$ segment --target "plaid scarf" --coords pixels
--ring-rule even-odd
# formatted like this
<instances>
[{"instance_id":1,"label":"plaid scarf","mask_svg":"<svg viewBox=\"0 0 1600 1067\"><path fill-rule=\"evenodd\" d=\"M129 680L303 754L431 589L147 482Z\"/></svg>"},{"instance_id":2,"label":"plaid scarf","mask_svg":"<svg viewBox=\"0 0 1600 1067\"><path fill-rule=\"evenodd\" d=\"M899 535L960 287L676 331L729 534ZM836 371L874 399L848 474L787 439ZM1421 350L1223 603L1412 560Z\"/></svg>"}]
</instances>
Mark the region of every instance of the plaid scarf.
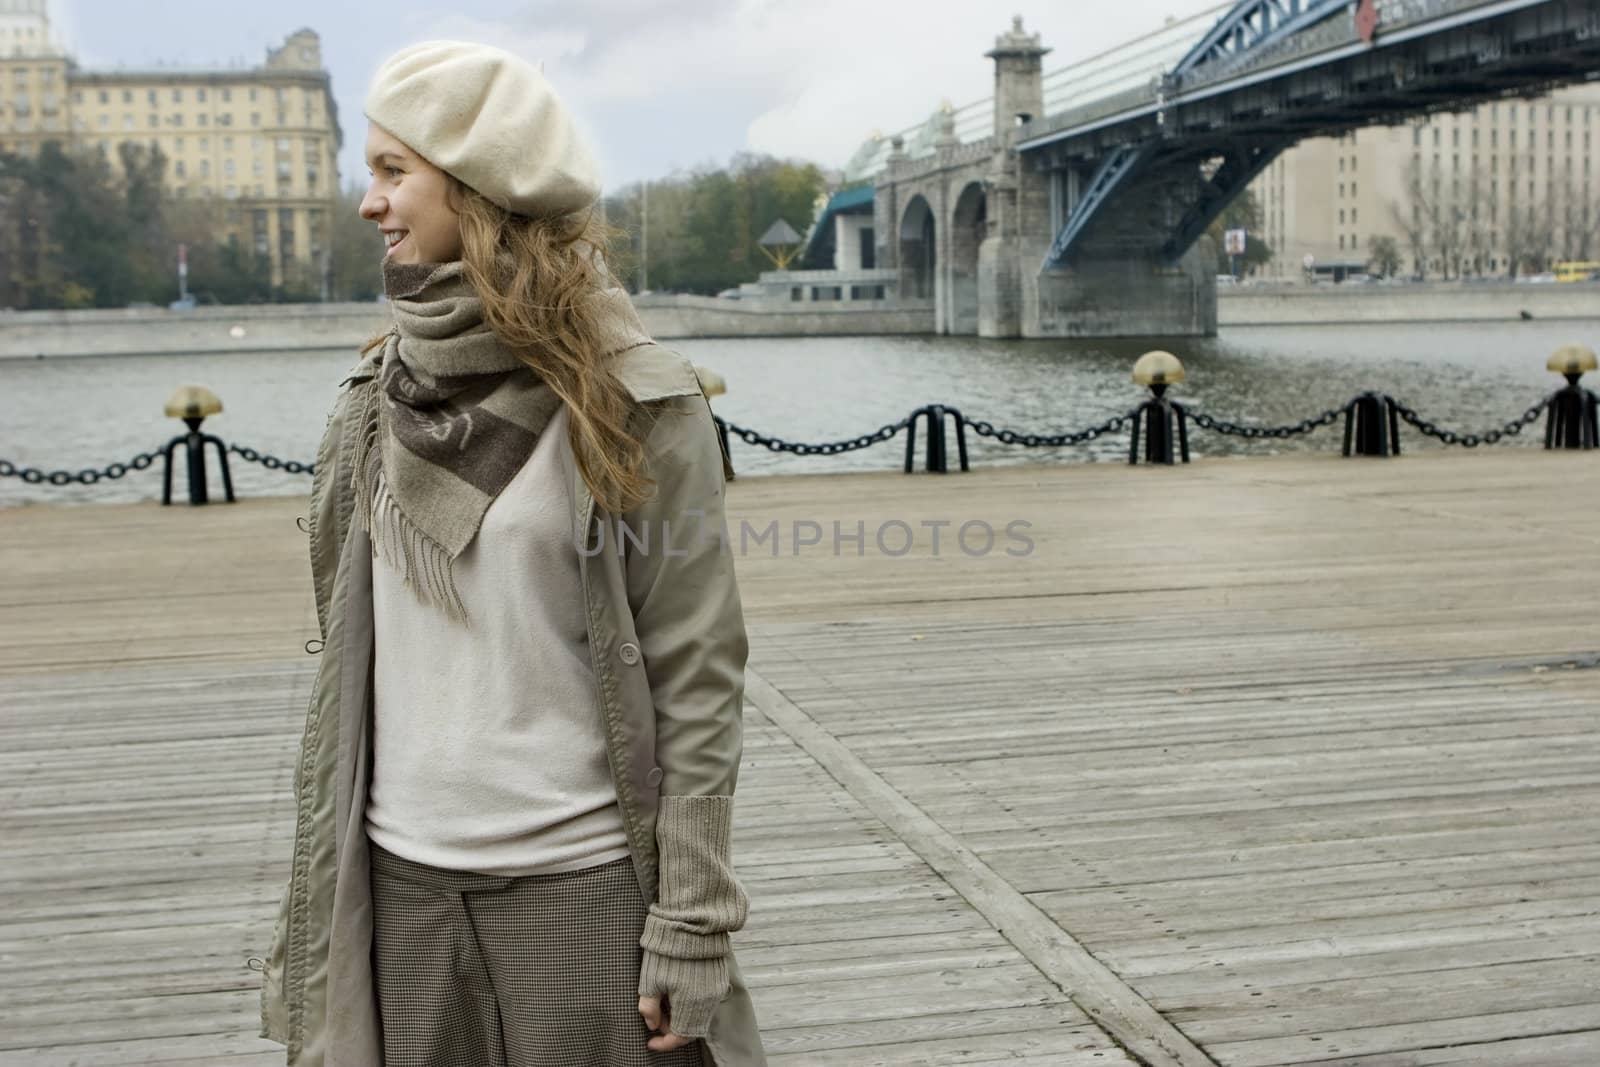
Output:
<instances>
[{"instance_id":1,"label":"plaid scarf","mask_svg":"<svg viewBox=\"0 0 1600 1067\"><path fill-rule=\"evenodd\" d=\"M500 343L483 319L481 302L464 277L460 262L439 265L384 265L385 286L394 320L375 355L364 361L350 380L356 382L350 401L363 426L354 456L355 513L371 534L374 553L399 572L420 601L437 603L450 617L466 622L467 613L451 577L454 562L476 536L488 507L524 465L561 400L522 360Z\"/></svg>"}]
</instances>

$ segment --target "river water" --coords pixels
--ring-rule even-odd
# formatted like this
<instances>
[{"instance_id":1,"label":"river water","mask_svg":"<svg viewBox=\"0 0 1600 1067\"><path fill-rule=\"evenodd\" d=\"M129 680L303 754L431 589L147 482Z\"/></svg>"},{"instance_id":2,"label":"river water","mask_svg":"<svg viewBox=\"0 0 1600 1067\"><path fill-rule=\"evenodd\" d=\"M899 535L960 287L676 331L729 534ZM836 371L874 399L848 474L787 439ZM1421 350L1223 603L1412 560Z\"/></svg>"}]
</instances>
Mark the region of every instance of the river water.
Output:
<instances>
[{"instance_id":1,"label":"river water","mask_svg":"<svg viewBox=\"0 0 1600 1067\"><path fill-rule=\"evenodd\" d=\"M1367 390L1387 392L1442 427L1478 432L1504 424L1562 382L1543 368L1549 351L1571 341L1600 348L1599 312L1595 321L1227 328L1219 338L1098 341L1000 341L931 337L674 340L671 346L725 377L729 392L712 403L723 417L768 435L810 442L852 437L898 421L922 404L943 403L998 427L1048 435L1081 429L1128 410L1145 396L1129 376L1139 353L1163 347L1182 357L1189 377L1173 396L1220 419L1261 424L1295 423ZM222 398L226 411L204 427L227 441L307 463L312 459L328 406L355 353L340 351L0 360L0 458L43 469L99 467L152 448L183 431L182 423L162 417L164 402L179 383L204 383ZM732 441L733 461L740 475L898 469L904 458L904 437L839 456L797 457ZM160 499L160 463L117 481L59 488L0 477L0 505L56 501L125 501ZM1126 461L1126 432L1073 448L1031 449L969 436L972 465ZM1190 428L1194 456L1339 450L1342 430L1338 424L1294 440L1248 440ZM306 492L310 481L231 458L234 484L241 497ZM1495 448L1542 445L1542 423ZM1402 425L1405 448L1440 447ZM175 472L175 494L185 493L182 468Z\"/></svg>"}]
</instances>

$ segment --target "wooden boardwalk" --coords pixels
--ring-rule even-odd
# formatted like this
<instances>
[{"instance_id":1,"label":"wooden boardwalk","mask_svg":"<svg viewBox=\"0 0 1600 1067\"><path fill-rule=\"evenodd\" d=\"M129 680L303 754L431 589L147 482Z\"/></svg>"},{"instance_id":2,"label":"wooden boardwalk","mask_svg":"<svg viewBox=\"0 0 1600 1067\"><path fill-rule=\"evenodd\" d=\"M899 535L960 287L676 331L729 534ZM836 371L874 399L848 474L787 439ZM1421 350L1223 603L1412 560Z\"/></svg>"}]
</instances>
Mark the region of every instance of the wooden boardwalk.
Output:
<instances>
[{"instance_id":1,"label":"wooden boardwalk","mask_svg":"<svg viewBox=\"0 0 1600 1067\"><path fill-rule=\"evenodd\" d=\"M735 525L779 523L780 549L753 543L739 564L753 644L735 856L755 906L738 943L775 1064L1108 1064L1573 1065L1600 1064L1600 604L1595 595L1600 462L1595 456L1487 450L1364 461L1315 458L1212 460L1173 470L1098 465L993 469L952 476L860 475L747 479L729 487ZM0 1064L270 1064L283 1054L253 1036L257 981L246 960L262 951L288 853L290 765L313 667L299 645L314 632L296 498L209 508L61 507L0 510L0 989ZM1031 553L966 555L954 535L968 521L1030 523ZM822 543L792 549L794 522L815 523ZM832 523L867 537L833 552ZM948 519L937 555L922 521Z\"/></svg>"}]
</instances>

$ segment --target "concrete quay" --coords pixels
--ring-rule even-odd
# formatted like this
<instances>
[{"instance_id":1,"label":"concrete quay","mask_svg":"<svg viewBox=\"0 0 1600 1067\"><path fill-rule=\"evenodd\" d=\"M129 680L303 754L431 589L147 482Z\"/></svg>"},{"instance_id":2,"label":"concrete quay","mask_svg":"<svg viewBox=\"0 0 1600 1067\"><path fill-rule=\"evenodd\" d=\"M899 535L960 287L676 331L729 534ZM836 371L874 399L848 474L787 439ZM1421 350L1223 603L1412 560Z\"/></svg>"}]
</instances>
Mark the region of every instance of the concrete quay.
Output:
<instances>
[{"instance_id":1,"label":"concrete quay","mask_svg":"<svg viewBox=\"0 0 1600 1067\"><path fill-rule=\"evenodd\" d=\"M744 478L729 484L731 525L780 531L738 558L752 643L735 852L754 907L737 942L775 1065L977 1065L1591 1065L1600 1042L1600 624L1592 585L1600 533L1596 454L1483 449L1366 460L1314 457L1208 460L1175 469L1092 464L990 468L963 475L863 474ZM282 1050L255 1038L256 973L291 845L291 768L315 662L300 646L315 634L298 497L191 508L144 504L0 509L0 764L6 801L0 845L0 1065L282 1064Z\"/></svg>"},{"instance_id":2,"label":"concrete quay","mask_svg":"<svg viewBox=\"0 0 1600 1067\"><path fill-rule=\"evenodd\" d=\"M265 305L199 308L182 314L160 309L0 312L0 359L96 355L249 352L357 347L387 327L387 313L381 304ZM1600 285L1437 284L1409 286L1224 287L1219 291L1218 317L1221 327L1324 324L1334 325L1469 321L1519 321L1524 310L1537 319L1600 321ZM634 298L645 326L657 338L924 335L934 332L934 308L927 302L800 303L779 309L747 302L686 295L658 294Z\"/></svg>"}]
</instances>

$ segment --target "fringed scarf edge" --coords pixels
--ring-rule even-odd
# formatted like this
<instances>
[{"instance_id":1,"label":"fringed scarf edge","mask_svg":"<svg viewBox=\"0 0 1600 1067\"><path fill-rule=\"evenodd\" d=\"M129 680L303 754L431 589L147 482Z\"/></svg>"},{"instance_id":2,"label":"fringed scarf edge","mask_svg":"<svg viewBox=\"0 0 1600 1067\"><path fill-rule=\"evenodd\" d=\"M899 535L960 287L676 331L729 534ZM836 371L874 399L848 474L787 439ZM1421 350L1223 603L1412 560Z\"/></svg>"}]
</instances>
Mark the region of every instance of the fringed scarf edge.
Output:
<instances>
[{"instance_id":1,"label":"fringed scarf edge","mask_svg":"<svg viewBox=\"0 0 1600 1067\"><path fill-rule=\"evenodd\" d=\"M445 547L410 521L390 492L382 468L382 454L377 444L381 430L381 392L376 379L363 384L366 391L360 412L361 428L354 449L352 479L354 483L356 520L369 534L373 559L379 559L396 571L421 603L437 605L449 617L469 626L468 614L454 582L453 557Z\"/></svg>"}]
</instances>

